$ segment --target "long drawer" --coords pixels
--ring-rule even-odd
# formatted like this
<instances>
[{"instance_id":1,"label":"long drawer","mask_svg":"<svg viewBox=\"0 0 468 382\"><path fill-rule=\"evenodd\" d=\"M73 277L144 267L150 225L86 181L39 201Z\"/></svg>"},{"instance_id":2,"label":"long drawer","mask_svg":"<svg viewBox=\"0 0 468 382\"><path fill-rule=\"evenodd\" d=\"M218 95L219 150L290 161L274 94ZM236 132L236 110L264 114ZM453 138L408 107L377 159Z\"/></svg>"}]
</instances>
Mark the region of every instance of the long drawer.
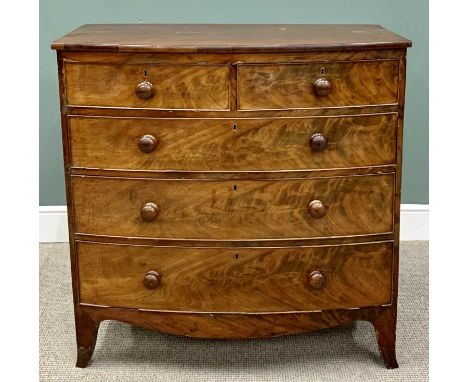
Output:
<instances>
[{"instance_id":1,"label":"long drawer","mask_svg":"<svg viewBox=\"0 0 468 382\"><path fill-rule=\"evenodd\" d=\"M220 312L261 312L342 309L391 303L391 274L393 246L390 242L385 243L335 246L276 248L197 248L147 247L77 242L78 267L80 282L80 302L86 304L157 310Z\"/></svg>"},{"instance_id":2,"label":"long drawer","mask_svg":"<svg viewBox=\"0 0 468 382\"><path fill-rule=\"evenodd\" d=\"M207 180L134 179L72 176L72 190L76 232L88 234L118 236L164 238L230 240L308 238L388 233L393 231L394 173L378 175L325 178L267 180L231 180L227 181Z\"/></svg>"},{"instance_id":3,"label":"long drawer","mask_svg":"<svg viewBox=\"0 0 468 382\"><path fill-rule=\"evenodd\" d=\"M377 61L317 63L301 64L294 63L284 64L276 64L240 65L238 71L238 88L239 110L300 109L327 107L360 106L388 104L396 104L398 99L399 62L394 60Z\"/></svg>"},{"instance_id":4,"label":"long drawer","mask_svg":"<svg viewBox=\"0 0 468 382\"><path fill-rule=\"evenodd\" d=\"M397 113L371 115L298 118L268 118L231 120L227 119L177 119L117 118L70 116L69 121L72 167L143 170L218 171L252 171L342 168L389 164L395 163L396 148L395 139L397 119Z\"/></svg>"}]
</instances>

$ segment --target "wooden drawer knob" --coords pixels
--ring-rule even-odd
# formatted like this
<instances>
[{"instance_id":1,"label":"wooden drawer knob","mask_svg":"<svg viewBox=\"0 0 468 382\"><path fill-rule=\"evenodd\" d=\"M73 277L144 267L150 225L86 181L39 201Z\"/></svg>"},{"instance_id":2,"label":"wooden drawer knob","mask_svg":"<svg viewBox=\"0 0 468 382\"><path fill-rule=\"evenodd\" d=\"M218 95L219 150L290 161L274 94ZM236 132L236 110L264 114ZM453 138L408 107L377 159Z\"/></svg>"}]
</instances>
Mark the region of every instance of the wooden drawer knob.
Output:
<instances>
[{"instance_id":1,"label":"wooden drawer knob","mask_svg":"<svg viewBox=\"0 0 468 382\"><path fill-rule=\"evenodd\" d=\"M150 202L148 202L141 207L140 214L142 219L149 222L153 221L158 216L160 209L158 205L154 203Z\"/></svg>"},{"instance_id":2,"label":"wooden drawer knob","mask_svg":"<svg viewBox=\"0 0 468 382\"><path fill-rule=\"evenodd\" d=\"M309 144L313 152L319 152L323 151L327 148L328 144L328 140L327 139L323 134L319 133L314 133L310 138Z\"/></svg>"},{"instance_id":3,"label":"wooden drawer knob","mask_svg":"<svg viewBox=\"0 0 468 382\"><path fill-rule=\"evenodd\" d=\"M317 290L321 290L323 287L325 283L325 276L319 271L318 270L311 272L309 275L309 283L312 288Z\"/></svg>"},{"instance_id":4,"label":"wooden drawer knob","mask_svg":"<svg viewBox=\"0 0 468 382\"><path fill-rule=\"evenodd\" d=\"M146 99L151 98L154 94L153 86L150 82L146 81L143 81L136 86L135 92L138 97L142 99Z\"/></svg>"},{"instance_id":5,"label":"wooden drawer knob","mask_svg":"<svg viewBox=\"0 0 468 382\"><path fill-rule=\"evenodd\" d=\"M158 141L154 136L150 135L143 135L138 141L138 146L140 150L144 153L150 153L155 150L159 142Z\"/></svg>"},{"instance_id":6,"label":"wooden drawer knob","mask_svg":"<svg viewBox=\"0 0 468 382\"><path fill-rule=\"evenodd\" d=\"M327 212L327 208L322 201L318 200L312 200L309 204L309 211L311 215L315 218L319 218L323 217L326 213Z\"/></svg>"},{"instance_id":7,"label":"wooden drawer knob","mask_svg":"<svg viewBox=\"0 0 468 382\"><path fill-rule=\"evenodd\" d=\"M161 277L159 273L155 271L148 271L143 280L143 285L148 289L155 289L159 287Z\"/></svg>"},{"instance_id":8,"label":"wooden drawer knob","mask_svg":"<svg viewBox=\"0 0 468 382\"><path fill-rule=\"evenodd\" d=\"M331 93L331 89L332 87L330 81L325 78L319 78L314 82L313 86L315 91L318 96L327 96Z\"/></svg>"}]
</instances>

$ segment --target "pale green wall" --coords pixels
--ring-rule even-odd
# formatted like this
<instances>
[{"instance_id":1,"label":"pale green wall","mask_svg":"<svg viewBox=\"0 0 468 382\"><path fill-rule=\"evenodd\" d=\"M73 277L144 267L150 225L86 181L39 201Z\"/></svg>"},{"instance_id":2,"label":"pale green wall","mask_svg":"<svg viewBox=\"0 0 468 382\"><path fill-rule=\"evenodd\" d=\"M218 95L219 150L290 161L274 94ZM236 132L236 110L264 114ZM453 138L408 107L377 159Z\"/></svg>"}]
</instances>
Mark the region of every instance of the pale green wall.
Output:
<instances>
[{"instance_id":1,"label":"pale green wall","mask_svg":"<svg viewBox=\"0 0 468 382\"><path fill-rule=\"evenodd\" d=\"M408 50L407 101L405 120L405 138L403 188L403 203L428 203L428 0L250 0L246 1L194 0L40 0L40 205L65 205L65 197L62 161L58 91L55 52L50 49L50 42L83 24L96 23L302 23L350 23L379 24L412 40L414 46Z\"/></svg>"}]
</instances>

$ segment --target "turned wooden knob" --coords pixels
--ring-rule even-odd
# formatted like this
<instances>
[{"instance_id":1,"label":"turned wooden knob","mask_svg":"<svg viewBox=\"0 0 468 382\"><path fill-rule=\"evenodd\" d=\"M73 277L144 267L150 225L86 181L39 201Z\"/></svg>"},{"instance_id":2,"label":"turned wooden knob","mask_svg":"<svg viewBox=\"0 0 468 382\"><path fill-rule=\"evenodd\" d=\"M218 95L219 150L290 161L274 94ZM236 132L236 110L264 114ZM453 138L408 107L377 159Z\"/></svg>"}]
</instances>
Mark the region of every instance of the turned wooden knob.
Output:
<instances>
[{"instance_id":1,"label":"turned wooden knob","mask_svg":"<svg viewBox=\"0 0 468 382\"><path fill-rule=\"evenodd\" d=\"M328 144L328 140L327 139L323 134L319 133L314 133L310 138L309 144L313 152L319 152L323 151L327 148Z\"/></svg>"},{"instance_id":2,"label":"turned wooden knob","mask_svg":"<svg viewBox=\"0 0 468 382\"><path fill-rule=\"evenodd\" d=\"M309 283L312 288L318 290L322 289L325 283L325 276L319 271L318 270L311 272L309 275Z\"/></svg>"},{"instance_id":3,"label":"turned wooden knob","mask_svg":"<svg viewBox=\"0 0 468 382\"><path fill-rule=\"evenodd\" d=\"M146 99L151 98L154 94L153 86L150 82L146 81L143 81L136 86L135 92L138 97L142 99Z\"/></svg>"},{"instance_id":4,"label":"turned wooden knob","mask_svg":"<svg viewBox=\"0 0 468 382\"><path fill-rule=\"evenodd\" d=\"M150 202L144 204L141 208L140 213L142 219L149 222L155 220L159 213L160 208L157 204Z\"/></svg>"},{"instance_id":5,"label":"turned wooden knob","mask_svg":"<svg viewBox=\"0 0 468 382\"><path fill-rule=\"evenodd\" d=\"M148 271L143 280L143 285L148 289L155 289L160 286L160 281L161 277L159 273L155 271Z\"/></svg>"},{"instance_id":6,"label":"turned wooden knob","mask_svg":"<svg viewBox=\"0 0 468 382\"><path fill-rule=\"evenodd\" d=\"M154 136L150 135L143 135L138 141L138 146L141 151L145 153L150 153L155 150L159 142L158 141Z\"/></svg>"},{"instance_id":7,"label":"turned wooden knob","mask_svg":"<svg viewBox=\"0 0 468 382\"><path fill-rule=\"evenodd\" d=\"M331 82L325 78L319 78L314 82L313 86L315 91L318 96L328 96L331 92Z\"/></svg>"},{"instance_id":8,"label":"turned wooden knob","mask_svg":"<svg viewBox=\"0 0 468 382\"><path fill-rule=\"evenodd\" d=\"M311 215L315 218L319 218L323 217L326 213L327 212L327 208L322 201L318 200L312 200L309 204L309 211Z\"/></svg>"}]
</instances>

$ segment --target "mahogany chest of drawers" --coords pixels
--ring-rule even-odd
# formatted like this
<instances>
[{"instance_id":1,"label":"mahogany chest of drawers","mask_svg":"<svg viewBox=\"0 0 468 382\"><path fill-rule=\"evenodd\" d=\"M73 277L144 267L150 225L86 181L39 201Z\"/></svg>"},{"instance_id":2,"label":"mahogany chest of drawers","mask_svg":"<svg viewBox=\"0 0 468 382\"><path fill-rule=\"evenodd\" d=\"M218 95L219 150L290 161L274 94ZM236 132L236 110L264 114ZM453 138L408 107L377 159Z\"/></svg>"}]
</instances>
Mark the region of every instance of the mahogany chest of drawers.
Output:
<instances>
[{"instance_id":1,"label":"mahogany chest of drawers","mask_svg":"<svg viewBox=\"0 0 468 382\"><path fill-rule=\"evenodd\" d=\"M399 220L406 51L412 42L375 25L85 25L51 44L58 57L63 142L78 357L77 366L85 367L92 356L100 321L110 319L178 335L211 338L273 337L330 327L357 320L369 320L374 326L383 361L388 368L397 367L395 352L398 276Z\"/></svg>"}]
</instances>

